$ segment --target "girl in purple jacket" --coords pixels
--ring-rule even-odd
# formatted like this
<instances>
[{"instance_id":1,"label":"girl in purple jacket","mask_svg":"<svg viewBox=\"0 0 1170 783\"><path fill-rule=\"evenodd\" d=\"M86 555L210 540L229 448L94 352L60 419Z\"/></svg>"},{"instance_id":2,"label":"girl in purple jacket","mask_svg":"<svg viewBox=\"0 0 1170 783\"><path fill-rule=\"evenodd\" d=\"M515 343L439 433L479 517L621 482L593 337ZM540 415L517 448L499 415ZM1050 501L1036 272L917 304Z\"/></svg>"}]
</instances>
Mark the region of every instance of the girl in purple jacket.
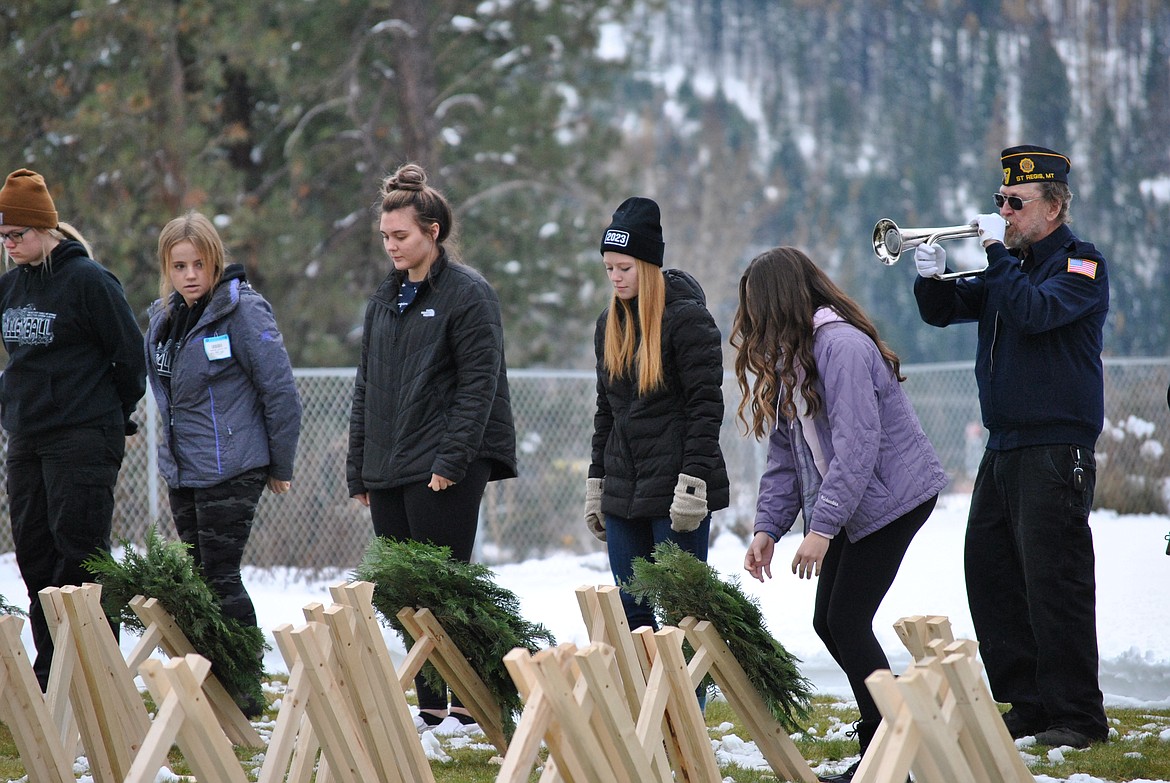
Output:
<instances>
[{"instance_id":1,"label":"girl in purple jacket","mask_svg":"<svg viewBox=\"0 0 1170 783\"><path fill-rule=\"evenodd\" d=\"M873 618L890 587L911 540L929 516L947 477L902 388L898 357L881 340L866 313L800 250L776 247L754 258L740 280L738 307L730 340L737 351L735 371L743 395L737 412L747 431L759 438L769 437L768 461L760 483L754 534L745 557L745 569L759 581L770 576L775 543L803 515L804 536L790 567L799 578L819 577L813 620L814 629L848 677L861 717L855 727L863 756L882 718L864 682L873 671L890 667L873 631ZM851 782L861 760L842 773L819 780Z\"/></svg>"}]
</instances>

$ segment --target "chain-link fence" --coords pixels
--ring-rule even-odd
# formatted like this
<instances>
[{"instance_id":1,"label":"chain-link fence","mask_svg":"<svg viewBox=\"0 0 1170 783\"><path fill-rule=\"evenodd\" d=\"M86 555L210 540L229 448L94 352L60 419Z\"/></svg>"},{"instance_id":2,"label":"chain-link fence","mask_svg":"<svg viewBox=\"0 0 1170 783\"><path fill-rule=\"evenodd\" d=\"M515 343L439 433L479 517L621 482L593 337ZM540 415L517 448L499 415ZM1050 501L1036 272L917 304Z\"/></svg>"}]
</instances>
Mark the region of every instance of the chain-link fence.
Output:
<instances>
[{"instance_id":1,"label":"chain-link fence","mask_svg":"<svg viewBox=\"0 0 1170 783\"><path fill-rule=\"evenodd\" d=\"M482 508L478 559L489 564L516 562L554 551L587 551L599 546L586 529L581 514L594 406L594 380L592 372L517 370L509 374L517 433L520 477L489 484ZM357 564L373 532L367 510L347 496L344 469L353 369L296 371L304 412L293 489L282 497L264 493L245 558L250 565L349 570ZM1106 415L1110 421L1099 443L1098 506L1133 512L1165 512L1170 463L1162 443L1170 429L1166 400L1170 359L1118 359L1106 361ZM970 362L904 367L907 391L952 480L947 491L968 491L981 455L984 439ZM161 424L149 393L136 418L145 423L140 434L129 439L117 491L114 537L138 542L153 523L168 537L173 537L165 486L156 472L155 447ZM744 535L751 528L758 479L764 464L765 445L743 436L734 415L740 396L732 376L725 377L726 417L721 439L731 478L731 508L715 514L715 528ZM0 552L12 551L7 502L0 510Z\"/></svg>"}]
</instances>

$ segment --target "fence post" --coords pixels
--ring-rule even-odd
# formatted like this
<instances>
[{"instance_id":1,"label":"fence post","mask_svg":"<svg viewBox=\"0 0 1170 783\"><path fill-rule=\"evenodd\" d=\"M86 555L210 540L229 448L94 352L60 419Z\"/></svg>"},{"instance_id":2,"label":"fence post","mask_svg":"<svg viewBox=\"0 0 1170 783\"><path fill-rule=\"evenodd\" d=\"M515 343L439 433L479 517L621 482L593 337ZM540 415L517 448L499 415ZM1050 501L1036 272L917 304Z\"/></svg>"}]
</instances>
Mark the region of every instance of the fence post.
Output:
<instances>
[{"instance_id":1,"label":"fence post","mask_svg":"<svg viewBox=\"0 0 1170 783\"><path fill-rule=\"evenodd\" d=\"M145 396L146 412L147 478L148 508L151 524L156 524L159 520L159 480L158 462L159 426L159 413L156 399L148 383L148 389Z\"/></svg>"}]
</instances>

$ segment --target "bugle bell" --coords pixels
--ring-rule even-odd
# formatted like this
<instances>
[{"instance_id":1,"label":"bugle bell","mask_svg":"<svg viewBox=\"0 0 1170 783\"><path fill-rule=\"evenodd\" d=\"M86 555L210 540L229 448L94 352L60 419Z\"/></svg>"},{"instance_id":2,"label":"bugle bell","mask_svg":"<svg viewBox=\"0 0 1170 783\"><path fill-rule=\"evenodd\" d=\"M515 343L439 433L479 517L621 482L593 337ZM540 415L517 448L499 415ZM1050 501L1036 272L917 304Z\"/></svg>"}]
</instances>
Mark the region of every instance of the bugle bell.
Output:
<instances>
[{"instance_id":1,"label":"bugle bell","mask_svg":"<svg viewBox=\"0 0 1170 783\"><path fill-rule=\"evenodd\" d=\"M892 219L884 218L876 223L873 233L873 245L875 253L881 263L890 266L896 263L901 253L922 244L934 244L944 240L978 236L978 228L970 224L946 227L900 229ZM982 273L983 269L936 274L935 279L946 280L977 275Z\"/></svg>"}]
</instances>

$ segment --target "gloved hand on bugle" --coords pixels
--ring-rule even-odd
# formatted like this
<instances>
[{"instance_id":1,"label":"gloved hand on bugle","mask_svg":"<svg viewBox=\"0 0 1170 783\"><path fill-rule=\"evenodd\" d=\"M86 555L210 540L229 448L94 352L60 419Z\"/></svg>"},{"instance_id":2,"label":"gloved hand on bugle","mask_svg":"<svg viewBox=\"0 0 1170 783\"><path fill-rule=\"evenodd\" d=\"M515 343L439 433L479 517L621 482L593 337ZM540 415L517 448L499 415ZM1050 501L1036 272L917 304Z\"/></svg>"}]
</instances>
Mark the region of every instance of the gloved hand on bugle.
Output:
<instances>
[{"instance_id":1,"label":"gloved hand on bugle","mask_svg":"<svg viewBox=\"0 0 1170 783\"><path fill-rule=\"evenodd\" d=\"M1004 242L1007 223L1003 217L996 213L978 215L970 224L978 229L979 242L985 247L988 241Z\"/></svg>"},{"instance_id":2,"label":"gloved hand on bugle","mask_svg":"<svg viewBox=\"0 0 1170 783\"><path fill-rule=\"evenodd\" d=\"M922 243L915 248L914 258L918 273L922 277L931 278L943 272L946 267L946 251L938 244Z\"/></svg>"}]
</instances>

